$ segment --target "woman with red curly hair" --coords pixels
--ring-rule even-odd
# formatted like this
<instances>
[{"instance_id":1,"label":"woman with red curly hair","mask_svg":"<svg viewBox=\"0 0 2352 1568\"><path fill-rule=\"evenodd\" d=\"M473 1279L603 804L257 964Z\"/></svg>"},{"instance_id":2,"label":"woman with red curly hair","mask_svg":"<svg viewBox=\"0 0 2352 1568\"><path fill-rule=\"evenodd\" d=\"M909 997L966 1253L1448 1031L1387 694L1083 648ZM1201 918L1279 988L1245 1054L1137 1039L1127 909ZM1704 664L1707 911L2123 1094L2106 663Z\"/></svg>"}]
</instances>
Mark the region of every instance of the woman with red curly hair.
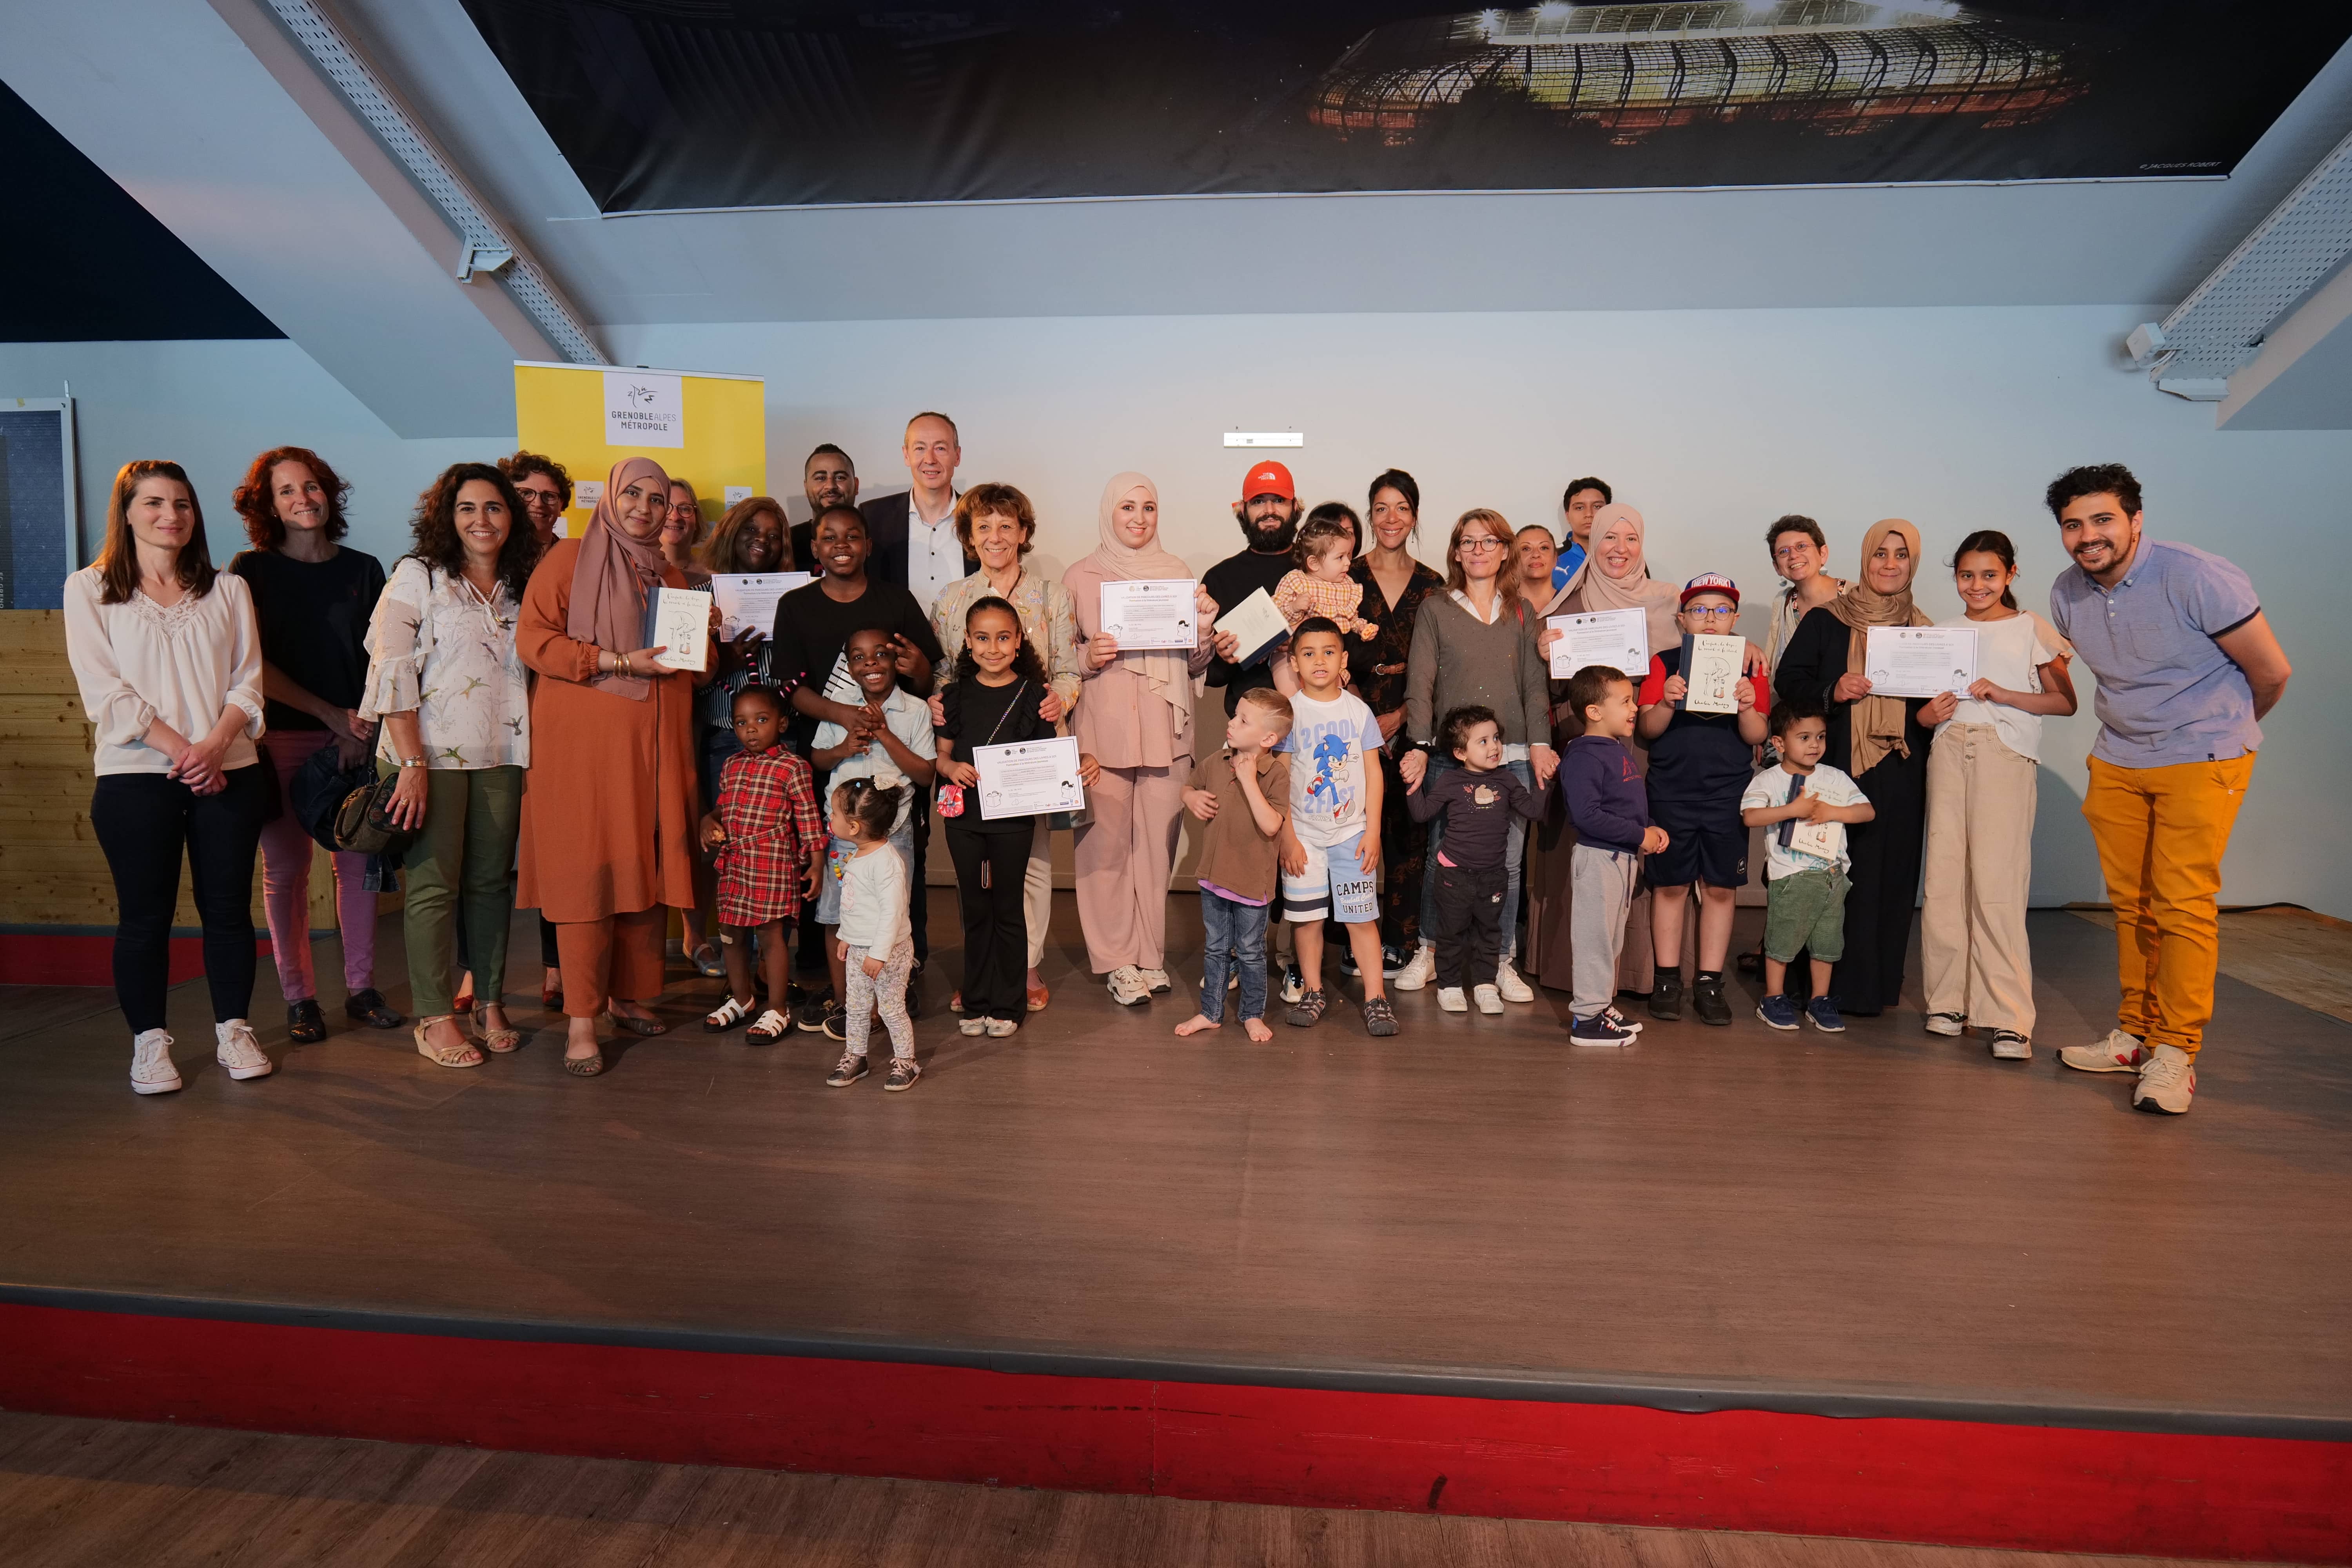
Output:
<instances>
[{"instance_id":1,"label":"woman with red curly hair","mask_svg":"<svg viewBox=\"0 0 2352 1568\"><path fill-rule=\"evenodd\" d=\"M338 542L348 531L343 508L349 488L325 461L309 448L285 445L257 456L233 498L251 545L229 564L250 590L260 636L268 740L264 747L284 798L297 772L320 750L332 745L340 766L349 769L367 758L376 725L357 712L368 682L368 626L387 578L377 558ZM309 931L313 841L293 812L286 811L266 825L262 834L265 909L291 1039L309 1044L324 1038L328 1028L317 997ZM390 1030L404 1022L375 988L373 971L377 890L367 883L368 856L341 852L331 857L347 994L344 1012L352 1022Z\"/></svg>"}]
</instances>

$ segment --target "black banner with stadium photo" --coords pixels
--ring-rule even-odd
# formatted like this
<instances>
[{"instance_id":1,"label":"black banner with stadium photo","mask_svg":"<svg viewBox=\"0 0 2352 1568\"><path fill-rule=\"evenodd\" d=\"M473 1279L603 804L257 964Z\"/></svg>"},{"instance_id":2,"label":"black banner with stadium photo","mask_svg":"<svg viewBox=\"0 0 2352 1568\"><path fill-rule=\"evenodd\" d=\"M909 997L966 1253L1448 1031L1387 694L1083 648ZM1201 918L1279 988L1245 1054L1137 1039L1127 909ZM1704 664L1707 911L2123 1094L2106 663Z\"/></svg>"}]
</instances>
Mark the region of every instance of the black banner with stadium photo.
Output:
<instances>
[{"instance_id":1,"label":"black banner with stadium photo","mask_svg":"<svg viewBox=\"0 0 2352 1568\"><path fill-rule=\"evenodd\" d=\"M1245 0L966 0L960 10L869 10L824 0L464 0L466 10L604 211L1210 194L1610 189L2225 175L2352 31L2352 14L2335 7L2104 0L1930 0L1572 5L1437 11L1399 5Z\"/></svg>"}]
</instances>

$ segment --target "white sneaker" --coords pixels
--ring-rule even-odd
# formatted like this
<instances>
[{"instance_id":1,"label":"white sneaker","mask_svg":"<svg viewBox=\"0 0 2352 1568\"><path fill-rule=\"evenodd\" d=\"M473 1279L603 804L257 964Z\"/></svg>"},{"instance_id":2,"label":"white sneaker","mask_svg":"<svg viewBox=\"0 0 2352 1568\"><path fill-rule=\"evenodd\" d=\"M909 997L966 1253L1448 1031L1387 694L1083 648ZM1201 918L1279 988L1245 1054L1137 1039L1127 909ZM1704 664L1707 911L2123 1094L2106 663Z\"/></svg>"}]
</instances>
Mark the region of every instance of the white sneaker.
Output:
<instances>
[{"instance_id":1,"label":"white sneaker","mask_svg":"<svg viewBox=\"0 0 2352 1568\"><path fill-rule=\"evenodd\" d=\"M2029 1038L2011 1030L1996 1030L1990 1043L1990 1055L1997 1059L2016 1060L2031 1060L2032 1053Z\"/></svg>"},{"instance_id":2,"label":"white sneaker","mask_svg":"<svg viewBox=\"0 0 2352 1568\"><path fill-rule=\"evenodd\" d=\"M243 1018L216 1024L216 1059L232 1079L241 1080L268 1076L274 1070L274 1065L262 1050L249 1023Z\"/></svg>"},{"instance_id":3,"label":"white sneaker","mask_svg":"<svg viewBox=\"0 0 2352 1568\"><path fill-rule=\"evenodd\" d=\"M2067 1067L2088 1072L2119 1072L2138 1071L2149 1059L2150 1054L2142 1040L2117 1027L2100 1041L2089 1046L2063 1047L2059 1053L2059 1060Z\"/></svg>"},{"instance_id":4,"label":"white sneaker","mask_svg":"<svg viewBox=\"0 0 2352 1568\"><path fill-rule=\"evenodd\" d=\"M159 1028L143 1031L134 1038L134 1058L131 1073L131 1085L135 1093L145 1095L177 1091L184 1086L170 1054L173 1040L166 1031Z\"/></svg>"},{"instance_id":5,"label":"white sneaker","mask_svg":"<svg viewBox=\"0 0 2352 1568\"><path fill-rule=\"evenodd\" d=\"M1136 969L1137 975L1150 994L1169 994L1172 989L1172 980L1164 969Z\"/></svg>"},{"instance_id":6,"label":"white sneaker","mask_svg":"<svg viewBox=\"0 0 2352 1568\"><path fill-rule=\"evenodd\" d=\"M2157 1047L2150 1059L2142 1068L2131 1100L2136 1110L2179 1115L2188 1113L2195 1089L2194 1059L2179 1047L2165 1045Z\"/></svg>"},{"instance_id":7,"label":"white sneaker","mask_svg":"<svg viewBox=\"0 0 2352 1568\"><path fill-rule=\"evenodd\" d=\"M1510 958L1507 957L1498 963L1495 988L1502 1000L1516 1003L1529 1003L1535 999L1535 992L1517 972Z\"/></svg>"},{"instance_id":8,"label":"white sneaker","mask_svg":"<svg viewBox=\"0 0 2352 1568\"><path fill-rule=\"evenodd\" d=\"M965 1016L959 1019L958 1027L960 1035L970 1037L979 1037L984 1035L986 1027L986 1021L983 1017Z\"/></svg>"},{"instance_id":9,"label":"white sneaker","mask_svg":"<svg viewBox=\"0 0 2352 1568\"><path fill-rule=\"evenodd\" d=\"M1926 1030L1928 1034L1948 1037L1958 1037L1963 1035L1967 1022L1965 1016L1959 1013L1932 1012L1926 1016L1924 1022Z\"/></svg>"},{"instance_id":10,"label":"white sneaker","mask_svg":"<svg viewBox=\"0 0 2352 1568\"><path fill-rule=\"evenodd\" d=\"M1436 966L1434 944L1420 944L1412 961L1401 969L1391 983L1398 991L1416 991L1426 987L1435 975Z\"/></svg>"},{"instance_id":11,"label":"white sneaker","mask_svg":"<svg viewBox=\"0 0 2352 1568\"><path fill-rule=\"evenodd\" d=\"M1469 1005L1461 987L1442 987L1438 994L1438 1004L1442 1011L1453 1013L1467 1013Z\"/></svg>"},{"instance_id":12,"label":"white sneaker","mask_svg":"<svg viewBox=\"0 0 2352 1568\"><path fill-rule=\"evenodd\" d=\"M1122 1005L1137 1005L1147 1002L1150 994L1139 971L1134 965L1118 967L1107 976L1107 986L1113 1000Z\"/></svg>"},{"instance_id":13,"label":"white sneaker","mask_svg":"<svg viewBox=\"0 0 2352 1568\"><path fill-rule=\"evenodd\" d=\"M1483 984L1475 987L1473 994L1477 1009L1481 1014L1489 1016L1499 1015L1504 1012L1503 997L1496 985Z\"/></svg>"}]
</instances>

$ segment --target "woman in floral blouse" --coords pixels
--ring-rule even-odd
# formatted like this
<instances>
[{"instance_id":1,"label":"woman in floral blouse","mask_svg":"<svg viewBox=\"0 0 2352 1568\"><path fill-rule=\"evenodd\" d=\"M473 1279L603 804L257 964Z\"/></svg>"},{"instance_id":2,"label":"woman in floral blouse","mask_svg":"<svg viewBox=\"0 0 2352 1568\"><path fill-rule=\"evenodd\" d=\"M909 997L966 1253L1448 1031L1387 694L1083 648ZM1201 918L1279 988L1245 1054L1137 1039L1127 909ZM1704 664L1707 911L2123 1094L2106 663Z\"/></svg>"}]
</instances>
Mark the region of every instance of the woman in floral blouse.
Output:
<instances>
[{"instance_id":1,"label":"woman in floral blouse","mask_svg":"<svg viewBox=\"0 0 2352 1568\"><path fill-rule=\"evenodd\" d=\"M1077 701L1082 678L1077 659L1077 629L1071 596L1060 583L1028 569L1022 560L1032 549L1036 520L1031 501L1013 486L984 482L963 492L956 507L956 530L965 548L980 558L980 570L943 589L933 607L932 624L944 655L936 666L940 691L930 699L934 725L944 723L943 692L953 679L968 610L982 597L1000 597L1013 605L1024 635L1046 671L1048 690L1042 708L1043 717L1068 733L1066 721ZM1051 816L1037 817L1025 874L1024 900L1028 938L1027 1010L1043 1010L1050 996L1039 973L1052 899Z\"/></svg>"},{"instance_id":2,"label":"woman in floral blouse","mask_svg":"<svg viewBox=\"0 0 2352 1568\"><path fill-rule=\"evenodd\" d=\"M484 1059L458 1025L452 1004L454 927L463 901L467 967L481 1002L472 1012L480 1044L498 1053L520 1045L500 1002L514 891L511 877L530 747L528 673L516 650L517 605L541 548L509 479L489 464L452 465L420 498L413 523L414 549L398 563L376 605L369 634L370 674L362 715L381 721L378 770L400 777L389 814L398 826L421 831L406 854L405 942L419 1052L445 1068L473 1068Z\"/></svg>"}]
</instances>

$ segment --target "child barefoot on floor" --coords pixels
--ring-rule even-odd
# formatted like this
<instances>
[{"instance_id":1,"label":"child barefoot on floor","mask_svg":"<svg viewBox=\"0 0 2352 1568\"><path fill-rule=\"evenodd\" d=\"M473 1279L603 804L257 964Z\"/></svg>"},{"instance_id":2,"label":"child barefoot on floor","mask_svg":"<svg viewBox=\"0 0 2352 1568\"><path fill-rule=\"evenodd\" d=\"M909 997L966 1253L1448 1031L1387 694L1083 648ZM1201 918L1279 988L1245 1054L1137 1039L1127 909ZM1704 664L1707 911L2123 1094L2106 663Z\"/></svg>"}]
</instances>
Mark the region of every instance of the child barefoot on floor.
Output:
<instances>
[{"instance_id":1,"label":"child barefoot on floor","mask_svg":"<svg viewBox=\"0 0 2352 1568\"><path fill-rule=\"evenodd\" d=\"M1289 798L1289 758L1273 749L1290 732L1293 710L1289 699L1269 688L1244 691L1227 725L1225 748L1199 761L1182 797L1187 809L1206 826L1201 837L1198 875L1204 934L1204 968L1199 1012L1173 1031L1186 1037L1222 1026L1229 974L1237 964L1240 981L1239 1016L1247 1038L1263 1044L1273 1037L1264 1016L1267 996L1265 950L1269 909L1276 890L1278 843Z\"/></svg>"}]
</instances>

